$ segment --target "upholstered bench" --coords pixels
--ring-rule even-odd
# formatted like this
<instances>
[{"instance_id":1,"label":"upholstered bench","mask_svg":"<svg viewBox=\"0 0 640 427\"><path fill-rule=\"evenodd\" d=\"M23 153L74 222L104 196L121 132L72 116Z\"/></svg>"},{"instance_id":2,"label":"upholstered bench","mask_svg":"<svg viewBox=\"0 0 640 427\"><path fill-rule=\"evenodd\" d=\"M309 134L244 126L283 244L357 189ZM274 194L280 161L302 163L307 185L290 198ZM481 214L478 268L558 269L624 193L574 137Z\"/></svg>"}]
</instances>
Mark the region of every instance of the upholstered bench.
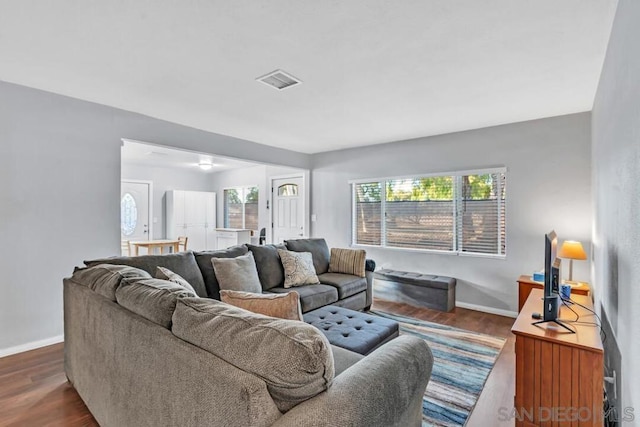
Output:
<instances>
[{"instance_id":1,"label":"upholstered bench","mask_svg":"<svg viewBox=\"0 0 640 427\"><path fill-rule=\"evenodd\" d=\"M369 314L329 305L304 314L304 321L319 329L328 339L331 344L365 355L399 335L398 322Z\"/></svg>"},{"instance_id":2,"label":"upholstered bench","mask_svg":"<svg viewBox=\"0 0 640 427\"><path fill-rule=\"evenodd\" d=\"M455 306L455 298L456 278L409 272L388 269L384 269L375 272L374 288L375 296L378 298L431 308L443 311L451 311Z\"/></svg>"}]
</instances>

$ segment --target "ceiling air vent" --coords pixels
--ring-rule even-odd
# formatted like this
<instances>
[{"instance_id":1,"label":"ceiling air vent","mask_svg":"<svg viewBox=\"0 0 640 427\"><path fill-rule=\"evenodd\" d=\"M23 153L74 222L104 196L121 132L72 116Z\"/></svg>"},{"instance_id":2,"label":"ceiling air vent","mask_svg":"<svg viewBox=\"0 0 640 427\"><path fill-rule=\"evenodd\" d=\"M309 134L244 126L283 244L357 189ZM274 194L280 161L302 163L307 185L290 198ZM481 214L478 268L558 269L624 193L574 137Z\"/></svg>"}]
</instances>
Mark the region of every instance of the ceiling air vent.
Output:
<instances>
[{"instance_id":1,"label":"ceiling air vent","mask_svg":"<svg viewBox=\"0 0 640 427\"><path fill-rule=\"evenodd\" d=\"M300 84L302 81L285 72L281 70L276 70L256 79L257 80L276 89L281 90Z\"/></svg>"}]
</instances>

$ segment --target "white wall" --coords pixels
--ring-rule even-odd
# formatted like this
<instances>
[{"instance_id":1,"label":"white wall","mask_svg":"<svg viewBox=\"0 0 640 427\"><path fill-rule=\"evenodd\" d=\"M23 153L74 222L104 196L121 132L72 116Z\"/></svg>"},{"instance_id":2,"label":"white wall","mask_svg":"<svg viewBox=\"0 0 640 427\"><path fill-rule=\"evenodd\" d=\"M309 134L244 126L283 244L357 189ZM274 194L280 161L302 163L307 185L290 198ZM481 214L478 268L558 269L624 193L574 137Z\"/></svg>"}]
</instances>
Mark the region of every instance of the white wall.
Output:
<instances>
[{"instance_id":1,"label":"white wall","mask_svg":"<svg viewBox=\"0 0 640 427\"><path fill-rule=\"evenodd\" d=\"M593 271L596 294L596 302L600 302L610 322L621 353L622 369L622 408L635 407L636 420L640 415L640 302L640 118L640 27L640 3L636 0L620 0L593 110L593 171L594 219L593 240L594 244Z\"/></svg>"},{"instance_id":2,"label":"white wall","mask_svg":"<svg viewBox=\"0 0 640 427\"><path fill-rule=\"evenodd\" d=\"M119 225L120 221L119 203L121 171L120 160L121 137L224 156L304 168L309 169L310 156L182 126L133 113L7 83L0 82L0 233L3 243L0 247L0 292L0 355L16 352L58 339L63 332L62 278L70 275L75 265L82 265L82 260L118 254L120 249Z\"/></svg>"},{"instance_id":3,"label":"white wall","mask_svg":"<svg viewBox=\"0 0 640 427\"><path fill-rule=\"evenodd\" d=\"M190 171L183 168L157 167L127 163L122 163L121 175L122 179L144 180L153 182L153 217L158 220L153 223L153 228L152 237L155 239L161 239L166 237L166 225L165 192L171 190L210 191L215 191L211 178L212 174L203 171L197 170Z\"/></svg>"},{"instance_id":4,"label":"white wall","mask_svg":"<svg viewBox=\"0 0 640 427\"><path fill-rule=\"evenodd\" d=\"M349 246L351 238L351 193L348 181L352 179L373 178L507 166L507 256L505 260L411 252L388 249L367 249L368 256L374 258L380 267L452 276L458 278L457 301L513 312L517 310L517 277L544 267L544 234L554 228L561 239L574 239L583 241L588 251L591 234L590 131L590 114L578 114L406 141L313 155L312 176L312 213L317 214L317 222L313 224L313 235L326 238L331 247ZM575 261L574 279L589 280L588 263Z\"/></svg>"},{"instance_id":5,"label":"white wall","mask_svg":"<svg viewBox=\"0 0 640 427\"><path fill-rule=\"evenodd\" d=\"M242 186L250 186L257 185L259 189L259 228L266 228L267 234L267 242L271 242L271 229L270 225L271 219L271 212L267 207L267 201L271 192L270 183L271 177L299 173L305 176L308 183L310 174L308 170L281 166L267 165L255 165L257 166L235 169L216 173L212 175L213 187L217 194L217 221L218 227L224 227L224 200L223 189L228 188ZM310 198L308 196L310 191L307 191L307 213Z\"/></svg>"}]
</instances>

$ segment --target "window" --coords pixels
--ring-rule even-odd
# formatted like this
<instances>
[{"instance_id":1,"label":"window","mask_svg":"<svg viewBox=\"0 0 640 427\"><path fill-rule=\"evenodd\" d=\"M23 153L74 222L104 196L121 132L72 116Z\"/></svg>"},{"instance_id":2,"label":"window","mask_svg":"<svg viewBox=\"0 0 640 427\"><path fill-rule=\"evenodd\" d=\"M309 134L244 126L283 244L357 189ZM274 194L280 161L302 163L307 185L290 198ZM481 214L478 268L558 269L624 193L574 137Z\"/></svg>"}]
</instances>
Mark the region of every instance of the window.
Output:
<instances>
[{"instance_id":1,"label":"window","mask_svg":"<svg viewBox=\"0 0 640 427\"><path fill-rule=\"evenodd\" d=\"M465 172L436 176L422 176L403 178L381 179L353 183L353 244L410 249L443 251L460 253L506 256L506 178L504 169L469 173Z\"/></svg>"},{"instance_id":2,"label":"window","mask_svg":"<svg viewBox=\"0 0 640 427\"><path fill-rule=\"evenodd\" d=\"M297 196L298 194L298 185L296 184L283 184L278 187L278 196L284 197L291 196Z\"/></svg>"},{"instance_id":3,"label":"window","mask_svg":"<svg viewBox=\"0 0 640 427\"><path fill-rule=\"evenodd\" d=\"M124 194L121 200L121 231L122 235L127 236L131 236L135 231L137 224L137 208L136 203L134 197L128 192Z\"/></svg>"},{"instance_id":4,"label":"window","mask_svg":"<svg viewBox=\"0 0 640 427\"><path fill-rule=\"evenodd\" d=\"M253 186L249 187L240 187L224 189L224 228L232 228L258 230L258 186Z\"/></svg>"}]
</instances>

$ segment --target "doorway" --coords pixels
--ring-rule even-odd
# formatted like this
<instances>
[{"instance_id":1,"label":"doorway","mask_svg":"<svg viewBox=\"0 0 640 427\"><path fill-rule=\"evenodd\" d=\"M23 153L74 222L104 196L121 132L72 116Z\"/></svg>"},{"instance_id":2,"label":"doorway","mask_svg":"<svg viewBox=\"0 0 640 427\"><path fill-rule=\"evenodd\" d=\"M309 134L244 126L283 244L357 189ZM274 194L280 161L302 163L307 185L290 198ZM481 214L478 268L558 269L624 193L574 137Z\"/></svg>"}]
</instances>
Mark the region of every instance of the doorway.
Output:
<instances>
[{"instance_id":1,"label":"doorway","mask_svg":"<svg viewBox=\"0 0 640 427\"><path fill-rule=\"evenodd\" d=\"M296 239L307 237L305 226L305 184L303 176L296 175L288 177L274 177L271 179L272 199L272 243L282 243L288 239Z\"/></svg>"},{"instance_id":2,"label":"doorway","mask_svg":"<svg viewBox=\"0 0 640 427\"><path fill-rule=\"evenodd\" d=\"M120 202L121 218L121 227L122 255L130 255L129 250L129 245L123 243L130 241L150 240L152 233L152 224L151 220L152 214L152 182L148 181L130 180L123 180L121 183L121 198Z\"/></svg>"}]
</instances>

